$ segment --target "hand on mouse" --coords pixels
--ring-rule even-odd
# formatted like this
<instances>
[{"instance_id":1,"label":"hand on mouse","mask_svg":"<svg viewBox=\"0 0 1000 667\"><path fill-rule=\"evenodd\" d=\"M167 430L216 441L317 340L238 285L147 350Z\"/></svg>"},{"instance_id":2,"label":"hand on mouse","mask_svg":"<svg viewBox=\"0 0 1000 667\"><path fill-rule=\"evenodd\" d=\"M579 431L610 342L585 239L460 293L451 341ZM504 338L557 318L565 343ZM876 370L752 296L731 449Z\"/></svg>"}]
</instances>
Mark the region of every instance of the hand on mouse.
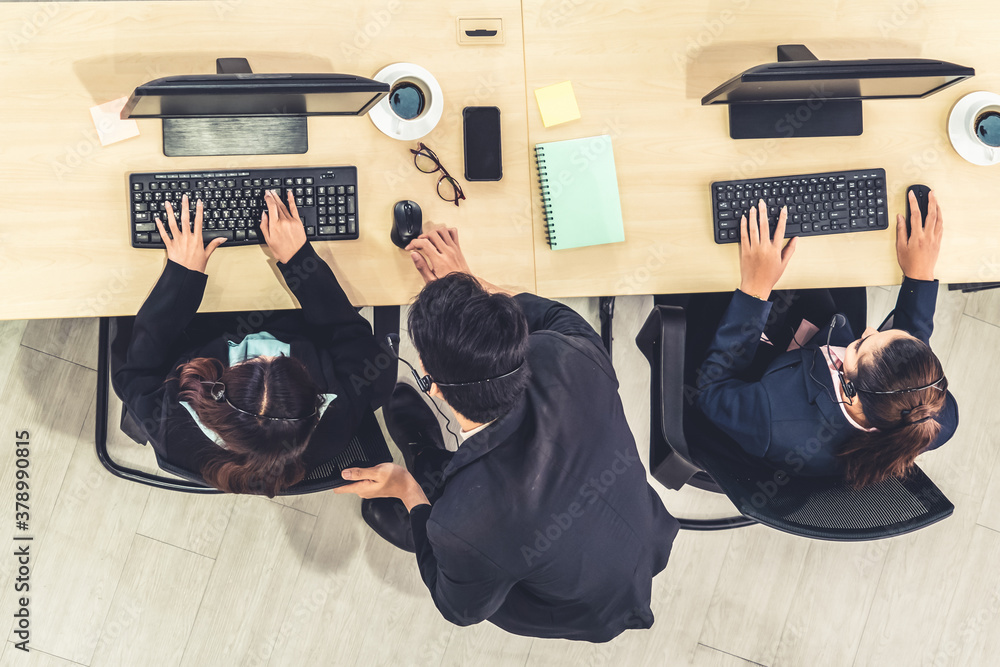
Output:
<instances>
[{"instance_id":1,"label":"hand on mouse","mask_svg":"<svg viewBox=\"0 0 1000 667\"><path fill-rule=\"evenodd\" d=\"M909 192L911 214L909 238L907 237L906 220L902 214L897 214L896 245L898 263L905 276L912 279L933 281L936 262L939 254L943 230L943 218L935 192L931 190L928 197L928 215L926 221L922 221L920 212L915 195Z\"/></svg>"},{"instance_id":2,"label":"hand on mouse","mask_svg":"<svg viewBox=\"0 0 1000 667\"><path fill-rule=\"evenodd\" d=\"M260 226L266 243L271 248L279 262L286 263L304 246L307 240L304 227L297 211L293 192L290 188L287 192L288 206L283 203L275 191L269 189L265 194L265 203L268 211L263 212Z\"/></svg>"},{"instance_id":3,"label":"hand on mouse","mask_svg":"<svg viewBox=\"0 0 1000 667\"><path fill-rule=\"evenodd\" d=\"M411 258L417 270L427 283L454 272L467 273L472 273L460 247L457 228L431 228L409 243L405 249L411 252Z\"/></svg>"},{"instance_id":4,"label":"hand on mouse","mask_svg":"<svg viewBox=\"0 0 1000 667\"><path fill-rule=\"evenodd\" d=\"M205 245L202 234L203 214L203 205L201 199L197 201L193 232L191 228L188 197L185 193L182 199L181 221L179 226L172 205L168 201L166 205L169 230L173 237L168 236L167 231L159 217L154 218L162 240L165 245L168 259L188 269L204 273L210 256L226 239L217 237Z\"/></svg>"},{"instance_id":5,"label":"hand on mouse","mask_svg":"<svg viewBox=\"0 0 1000 667\"><path fill-rule=\"evenodd\" d=\"M786 227L787 207L782 207L773 238L769 238L766 203L762 200L758 203L760 224L758 224L758 210L751 208L748 221L746 214L740 217L740 255L741 283L739 289L746 294L766 300L774 286L779 280L796 248L797 237L793 237L789 242L782 247Z\"/></svg>"}]
</instances>

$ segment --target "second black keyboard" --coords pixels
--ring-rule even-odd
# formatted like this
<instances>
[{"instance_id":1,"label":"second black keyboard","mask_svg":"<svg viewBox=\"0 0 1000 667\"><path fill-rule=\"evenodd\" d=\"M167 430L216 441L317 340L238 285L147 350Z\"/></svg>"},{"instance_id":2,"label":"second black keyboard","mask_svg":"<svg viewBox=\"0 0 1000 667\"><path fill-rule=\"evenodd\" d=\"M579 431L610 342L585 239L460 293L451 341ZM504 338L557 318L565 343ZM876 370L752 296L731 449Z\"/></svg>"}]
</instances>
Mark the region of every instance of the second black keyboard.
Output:
<instances>
[{"instance_id":1,"label":"second black keyboard","mask_svg":"<svg viewBox=\"0 0 1000 667\"><path fill-rule=\"evenodd\" d=\"M133 248L164 248L155 223L157 216L167 227L166 203L171 202L179 223L183 195L188 194L192 224L198 198L203 201L203 237L205 242L221 236L228 239L222 247L265 243L259 226L264 206L264 193L270 189L278 190L283 202L288 203L287 191L291 189L308 240L315 241L357 239L359 235L358 214L357 171L355 167L313 167L309 168L284 168L220 171L135 173L129 175L130 238Z\"/></svg>"},{"instance_id":2,"label":"second black keyboard","mask_svg":"<svg viewBox=\"0 0 1000 667\"><path fill-rule=\"evenodd\" d=\"M711 187L713 203L713 232L716 243L735 243L739 241L740 218L763 199L767 205L772 238L781 207L788 206L785 237L808 236L887 229L888 218L885 169L867 169L791 176L714 182Z\"/></svg>"}]
</instances>

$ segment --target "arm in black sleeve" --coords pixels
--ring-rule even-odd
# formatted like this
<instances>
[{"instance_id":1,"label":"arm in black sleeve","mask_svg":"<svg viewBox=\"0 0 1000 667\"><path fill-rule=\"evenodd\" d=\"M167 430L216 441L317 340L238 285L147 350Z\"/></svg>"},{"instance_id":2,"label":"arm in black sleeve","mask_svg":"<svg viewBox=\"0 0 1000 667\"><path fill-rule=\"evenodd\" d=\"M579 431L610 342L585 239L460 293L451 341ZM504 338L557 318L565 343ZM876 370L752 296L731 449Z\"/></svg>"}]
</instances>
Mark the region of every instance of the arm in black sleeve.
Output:
<instances>
[{"instance_id":1,"label":"arm in black sleeve","mask_svg":"<svg viewBox=\"0 0 1000 667\"><path fill-rule=\"evenodd\" d=\"M510 575L475 548L430 519L431 505L423 504L413 508L410 514L419 572L436 606L446 620L463 627L481 622L494 614L504 602L509 591L516 582Z\"/></svg>"},{"instance_id":2,"label":"arm in black sleeve","mask_svg":"<svg viewBox=\"0 0 1000 667\"><path fill-rule=\"evenodd\" d=\"M529 333L544 330L554 331L569 337L581 338L590 342L606 355L606 351L600 336L588 322L574 310L560 303L528 293L520 293L513 298L520 305L528 321Z\"/></svg>"},{"instance_id":3,"label":"arm in black sleeve","mask_svg":"<svg viewBox=\"0 0 1000 667\"><path fill-rule=\"evenodd\" d=\"M906 331L927 344L933 331L933 318L936 306L936 299L939 285L937 280L931 281L918 280L904 277L897 299L896 306L892 314L892 328L900 329Z\"/></svg>"},{"instance_id":4,"label":"arm in black sleeve","mask_svg":"<svg viewBox=\"0 0 1000 667\"><path fill-rule=\"evenodd\" d=\"M749 296L737 289L721 321L711 344L706 358L698 372L697 385L699 390L698 407L712 422L740 444L747 452L759 457L765 456L770 440L770 403L766 392L760 382L747 382L736 377L753 361L772 303Z\"/></svg>"},{"instance_id":5,"label":"arm in black sleeve","mask_svg":"<svg viewBox=\"0 0 1000 667\"><path fill-rule=\"evenodd\" d=\"M190 323L200 305L207 281L206 274L186 268L168 259L163 272L135 318L131 340L126 355L126 361L114 374L113 381L129 411L153 440L161 425L161 416L165 408L163 401L165 390L164 380L170 375L177 360L172 356L175 341Z\"/></svg>"},{"instance_id":6,"label":"arm in black sleeve","mask_svg":"<svg viewBox=\"0 0 1000 667\"><path fill-rule=\"evenodd\" d=\"M332 359L338 380L353 402L360 406L374 402L379 403L377 394L386 387L390 392L394 382L378 382L383 378L370 379L373 372L378 371L377 358L381 352L369 324L357 311L346 295L328 264L317 254L310 243L306 243L287 263L277 263L286 283L300 303L305 320L311 329L308 333L320 349L325 349Z\"/></svg>"}]
</instances>

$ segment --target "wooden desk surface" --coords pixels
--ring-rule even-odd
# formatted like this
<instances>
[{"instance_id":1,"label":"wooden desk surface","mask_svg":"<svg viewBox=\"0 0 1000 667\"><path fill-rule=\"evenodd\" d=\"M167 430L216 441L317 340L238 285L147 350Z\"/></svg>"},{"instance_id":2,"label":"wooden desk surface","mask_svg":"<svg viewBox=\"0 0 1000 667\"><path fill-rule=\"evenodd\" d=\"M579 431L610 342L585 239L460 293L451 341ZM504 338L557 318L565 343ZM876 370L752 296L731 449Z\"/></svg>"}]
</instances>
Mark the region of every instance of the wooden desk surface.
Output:
<instances>
[{"instance_id":1,"label":"wooden desk surface","mask_svg":"<svg viewBox=\"0 0 1000 667\"><path fill-rule=\"evenodd\" d=\"M8 97L0 109L0 124L5 130L0 147L0 280L5 292L0 304L0 319L71 317L136 313L164 265L165 252L130 248L127 224L127 172L310 165L357 165L359 176L360 240L317 244L356 305L404 304L423 286L407 255L389 242L391 206L401 198L420 202L426 219L457 226L475 269L506 286L534 290L533 256L520 4L515 0L488 3L488 15L504 19L506 45L474 47L457 45L456 17L480 18L484 8L464 1L436 3L432 12L423 4L393 0L376 4L305 1L220 0L215 2L53 3L0 3L0 86ZM389 63L412 61L432 71L444 90L445 112L436 130L421 140L434 149L452 174L463 174L462 107L469 105L498 105L502 110L504 177L499 183L463 183L468 199L458 208L437 198L434 177L415 170L409 150L417 142L400 142L382 135L367 117L309 118L310 150L306 155L168 158L162 155L160 121L139 120L141 136L106 147L100 147L89 108L130 93L135 86L160 76L214 72L216 56L246 56L256 72L344 72L370 77ZM262 247L218 249L208 264L209 281L202 311L293 307L294 302Z\"/></svg>"},{"instance_id":2,"label":"wooden desk surface","mask_svg":"<svg viewBox=\"0 0 1000 667\"><path fill-rule=\"evenodd\" d=\"M739 282L738 250L735 245L719 246L712 241L709 183L719 180L878 167L886 168L892 224L890 230L802 240L779 287L803 287L894 284L901 280L894 249L894 218L904 207L905 188L912 183L926 183L939 193L947 225L937 273L942 282L1000 281L1000 236L993 207L999 167L978 167L965 162L951 147L945 130L949 111L958 98L977 90L1000 92L996 22L980 15L981 3L866 0L799 4L778 0L724 0L707 4L626 0L603 2L524 0L523 14L530 144L606 133L612 136L627 240L621 244L555 251L545 245L537 184L533 182L536 280L539 293L550 296L610 295L732 290ZM821 59L920 57L941 59L976 68L976 77L923 100L883 100L864 103L864 134L859 137L736 141L729 139L726 107L701 107L700 97L748 67L776 60L776 45L802 42ZM532 94L535 88L571 79L583 118L545 130Z\"/></svg>"}]
</instances>

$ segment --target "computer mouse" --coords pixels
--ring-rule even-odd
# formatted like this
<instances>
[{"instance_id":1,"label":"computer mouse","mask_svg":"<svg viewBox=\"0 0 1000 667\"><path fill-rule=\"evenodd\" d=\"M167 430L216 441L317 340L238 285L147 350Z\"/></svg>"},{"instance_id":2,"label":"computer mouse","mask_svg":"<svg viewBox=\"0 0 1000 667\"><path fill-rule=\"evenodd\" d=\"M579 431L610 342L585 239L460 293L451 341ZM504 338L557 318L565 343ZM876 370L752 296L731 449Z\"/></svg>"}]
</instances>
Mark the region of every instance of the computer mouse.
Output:
<instances>
[{"instance_id":1,"label":"computer mouse","mask_svg":"<svg viewBox=\"0 0 1000 667\"><path fill-rule=\"evenodd\" d=\"M396 203L393 209L393 222L390 236L391 240L397 247L404 249L414 239L422 233L422 213L420 207L416 202L409 200L404 200Z\"/></svg>"},{"instance_id":2,"label":"computer mouse","mask_svg":"<svg viewBox=\"0 0 1000 667\"><path fill-rule=\"evenodd\" d=\"M906 212L905 217L907 232L907 238L909 238L911 231L911 213L909 193L914 192L919 210L921 214L921 223L925 226L928 213L929 199L929 194L931 190L928 186L920 184L914 184L907 189L906 200Z\"/></svg>"}]
</instances>

